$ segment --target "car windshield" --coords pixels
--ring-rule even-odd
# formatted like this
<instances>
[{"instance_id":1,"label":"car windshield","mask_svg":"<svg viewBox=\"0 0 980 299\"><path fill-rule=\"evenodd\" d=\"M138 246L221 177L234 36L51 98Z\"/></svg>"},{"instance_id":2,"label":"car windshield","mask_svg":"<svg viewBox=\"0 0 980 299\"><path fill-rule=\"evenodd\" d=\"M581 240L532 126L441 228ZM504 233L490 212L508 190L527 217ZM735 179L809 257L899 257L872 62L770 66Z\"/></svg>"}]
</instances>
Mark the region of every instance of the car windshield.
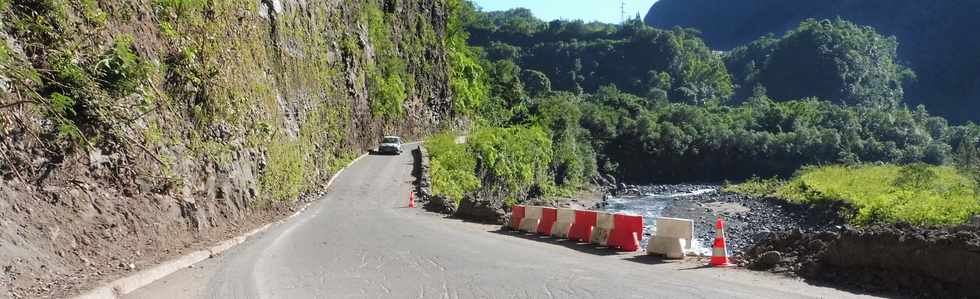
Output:
<instances>
[{"instance_id":1,"label":"car windshield","mask_svg":"<svg viewBox=\"0 0 980 299\"><path fill-rule=\"evenodd\" d=\"M387 143L392 143L396 144L399 143L399 139L398 138L390 137L385 137L387 138L383 138L382 143L389 144Z\"/></svg>"}]
</instances>

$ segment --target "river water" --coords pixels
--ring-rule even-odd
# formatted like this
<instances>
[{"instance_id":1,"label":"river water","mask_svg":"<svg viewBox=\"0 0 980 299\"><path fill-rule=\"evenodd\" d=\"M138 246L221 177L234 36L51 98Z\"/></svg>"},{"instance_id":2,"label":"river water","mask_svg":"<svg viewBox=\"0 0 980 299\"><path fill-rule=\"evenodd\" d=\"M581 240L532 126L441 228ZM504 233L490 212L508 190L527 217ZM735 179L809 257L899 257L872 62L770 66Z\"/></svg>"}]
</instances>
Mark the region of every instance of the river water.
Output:
<instances>
[{"instance_id":1,"label":"river water","mask_svg":"<svg viewBox=\"0 0 980 299\"><path fill-rule=\"evenodd\" d=\"M664 210L669 206L678 201L689 197L718 192L718 188L712 189L699 189L688 192L676 193L649 193L642 196L614 197L607 198L608 204L599 209L608 212L615 213L619 212L643 216L644 220L644 237L641 243L641 247L645 249L649 240L651 235L656 231L655 222L655 218L660 217L670 217L663 215ZM695 241L692 248L694 254L711 255L711 248L706 246L710 240L700 240L698 236L698 232L695 232Z\"/></svg>"}]
</instances>

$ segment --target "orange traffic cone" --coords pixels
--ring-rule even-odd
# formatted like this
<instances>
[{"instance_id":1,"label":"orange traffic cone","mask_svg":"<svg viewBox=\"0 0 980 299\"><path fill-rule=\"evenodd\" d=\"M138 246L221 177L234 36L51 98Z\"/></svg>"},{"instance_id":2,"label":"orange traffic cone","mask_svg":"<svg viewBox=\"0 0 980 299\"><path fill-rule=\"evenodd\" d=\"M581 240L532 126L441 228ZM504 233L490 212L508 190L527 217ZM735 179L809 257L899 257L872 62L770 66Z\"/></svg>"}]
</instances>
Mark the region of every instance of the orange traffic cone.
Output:
<instances>
[{"instance_id":1,"label":"orange traffic cone","mask_svg":"<svg viewBox=\"0 0 980 299\"><path fill-rule=\"evenodd\" d=\"M710 266L719 267L726 267L735 266L729 260L729 255L726 244L724 233L724 221L719 217L716 223L716 237L713 246L713 254L710 261Z\"/></svg>"},{"instance_id":2,"label":"orange traffic cone","mask_svg":"<svg viewBox=\"0 0 980 299\"><path fill-rule=\"evenodd\" d=\"M411 208L415 208L414 192L410 192L409 204L408 207Z\"/></svg>"}]
</instances>

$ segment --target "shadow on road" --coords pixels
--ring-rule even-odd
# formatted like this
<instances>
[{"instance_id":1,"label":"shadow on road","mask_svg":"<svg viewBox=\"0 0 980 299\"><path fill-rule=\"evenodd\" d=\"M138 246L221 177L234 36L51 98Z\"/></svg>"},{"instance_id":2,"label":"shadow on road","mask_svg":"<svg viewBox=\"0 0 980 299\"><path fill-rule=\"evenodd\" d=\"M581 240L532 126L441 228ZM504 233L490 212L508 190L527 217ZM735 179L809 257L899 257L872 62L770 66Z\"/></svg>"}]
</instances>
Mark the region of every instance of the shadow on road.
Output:
<instances>
[{"instance_id":1,"label":"shadow on road","mask_svg":"<svg viewBox=\"0 0 980 299\"><path fill-rule=\"evenodd\" d=\"M639 263L644 264L652 265L659 264L669 263L671 262L666 260L661 257L651 255L641 254L643 255L638 255L624 259L625 260Z\"/></svg>"},{"instance_id":2,"label":"shadow on road","mask_svg":"<svg viewBox=\"0 0 980 299\"><path fill-rule=\"evenodd\" d=\"M368 151L368 154L372 156L398 156L402 154L390 153L383 153L375 149L373 149Z\"/></svg>"},{"instance_id":3,"label":"shadow on road","mask_svg":"<svg viewBox=\"0 0 980 299\"><path fill-rule=\"evenodd\" d=\"M508 229L503 227L491 233L493 233L517 237L525 239L557 245L585 253L602 256L608 256L619 255L626 252L613 248L587 243L558 238L536 234L527 233ZM625 259L626 260L632 260L636 257Z\"/></svg>"}]
</instances>

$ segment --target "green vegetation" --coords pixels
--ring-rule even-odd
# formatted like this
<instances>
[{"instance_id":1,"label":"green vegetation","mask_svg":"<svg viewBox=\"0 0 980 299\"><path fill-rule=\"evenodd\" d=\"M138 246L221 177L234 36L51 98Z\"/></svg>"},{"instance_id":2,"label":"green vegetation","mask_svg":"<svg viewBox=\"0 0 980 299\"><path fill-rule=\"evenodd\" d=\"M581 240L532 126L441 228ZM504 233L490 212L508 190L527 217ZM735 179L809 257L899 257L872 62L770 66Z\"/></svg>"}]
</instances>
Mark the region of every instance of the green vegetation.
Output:
<instances>
[{"instance_id":1,"label":"green vegetation","mask_svg":"<svg viewBox=\"0 0 980 299\"><path fill-rule=\"evenodd\" d=\"M295 199L300 193L305 182L304 174L306 173L304 160L305 156L302 145L296 142L271 142L267 148L269 160L268 163L269 167L260 178L259 183L263 190L270 193L270 199L274 201L287 201Z\"/></svg>"},{"instance_id":2,"label":"green vegetation","mask_svg":"<svg viewBox=\"0 0 980 299\"><path fill-rule=\"evenodd\" d=\"M475 131L467 141L473 153L479 158L481 168L487 176L493 178L493 184L487 184L490 189L504 195L506 200L514 202L524 199L531 192L533 187L542 187L549 182L549 167L552 157L551 142L546 132L537 127L512 127L508 128L486 128Z\"/></svg>"},{"instance_id":3,"label":"green vegetation","mask_svg":"<svg viewBox=\"0 0 980 299\"><path fill-rule=\"evenodd\" d=\"M590 140L591 147L567 162L594 163L596 171L636 182L672 182L741 179L753 177L789 176L804 165L871 162L947 164L962 145L977 143L977 125L951 126L946 120L931 115L922 107L909 108L900 104L903 83L912 74L895 62L896 42L869 29L844 21L807 21L781 39L768 37L719 57L706 48L694 31L679 29L667 31L650 28L635 19L620 26L576 21L541 22L524 9L494 12L467 11L466 25L483 56L482 64L488 73L490 94L480 107L481 120L490 125L507 126L534 123L539 113L558 103L573 103L574 109L563 108L562 114L582 116L564 125L587 130L572 134L579 140ZM548 101L549 96L563 92L564 101ZM733 71L731 77L722 63L722 57ZM817 91L812 98L798 91ZM816 61L820 67L799 64Z\"/></svg>"},{"instance_id":4,"label":"green vegetation","mask_svg":"<svg viewBox=\"0 0 980 299\"><path fill-rule=\"evenodd\" d=\"M906 108L882 110L838 106L828 102L812 99L782 102L771 101L761 93L749 101L736 106L696 106L674 103L648 104L637 98L611 88L592 96L583 124L589 128L606 160L619 164L618 168L609 167L604 169L633 180L654 179L664 181L742 179L754 176L788 176L802 166L832 163L856 163L864 161L879 161L899 163L926 162L940 165L951 158L952 144L963 143L962 136L980 133L976 127L950 127L941 118L929 116L925 109L910 110Z\"/></svg>"},{"instance_id":5,"label":"green vegetation","mask_svg":"<svg viewBox=\"0 0 980 299\"><path fill-rule=\"evenodd\" d=\"M848 201L858 208L855 223L902 220L918 223L957 223L977 210L971 179L979 167L923 166L980 160L968 154L980 141L980 127L971 124L955 126L919 107L910 108L901 104L904 83L915 76L896 61L897 42L874 31L842 20L805 21L781 39L770 36L722 55L709 50L693 29L658 30L634 20L618 25L563 20L544 22L533 17L526 8L484 13L465 1L457 10L486 76L486 97L477 102L476 119L481 129L470 136L471 144L465 148L478 157L472 170L482 182L452 189L454 198L469 192L494 193L490 183L517 177L520 184L500 184L515 199L582 186L598 174L609 174L631 182L667 182L740 180L757 177L777 177L769 180L753 179L728 189L760 196L776 196L811 202L837 196L836 182L823 184L822 171L845 169L870 180L876 175L888 175L884 187L867 192L882 192L878 198L867 199L860 189L848 190L849 197L832 199ZM538 128L550 142L544 174L517 176L488 169L495 151L476 146L501 137L492 128ZM891 170L880 173L858 171L870 162L887 162ZM804 192L789 192L802 184L828 192L802 199ZM805 175L788 183L782 181L808 165L836 165L825 168L806 168ZM474 164L458 163L466 173ZM846 180L844 172L832 178ZM522 160L516 153L507 159Z\"/></svg>"},{"instance_id":6,"label":"green vegetation","mask_svg":"<svg viewBox=\"0 0 980 299\"><path fill-rule=\"evenodd\" d=\"M12 59L10 55L9 50L7 47L6 43L0 43L0 66L6 65L10 63ZM0 23L1 26L3 24L1 23Z\"/></svg>"},{"instance_id":7,"label":"green vegetation","mask_svg":"<svg viewBox=\"0 0 980 299\"><path fill-rule=\"evenodd\" d=\"M80 0L80 5L81 5L83 14L87 21L97 24L101 25L107 23L107 15L98 5L97 0Z\"/></svg>"},{"instance_id":8,"label":"green vegetation","mask_svg":"<svg viewBox=\"0 0 980 299\"><path fill-rule=\"evenodd\" d=\"M796 0L775 1L659 0L646 17L646 23L658 28L689 27L699 29L704 40L714 50L729 50L737 48L772 32L778 38L795 29L795 25L806 18L831 19L817 22L821 28L799 35L796 41L809 41L829 46L817 51L823 54L812 56L814 51L797 47L775 48L781 57L755 58L755 65L761 71L770 73L757 79L776 84L764 84L777 99L795 99L813 96L836 103L846 99L848 105L860 104L850 99L826 98L824 94L836 92L816 87L834 85L841 82L796 80L816 75L823 79L845 79L859 89L870 92L899 91L895 86L885 86L895 80L887 63L876 66L869 63L886 61L892 55L888 40L894 36L900 44L898 54L893 61L902 63L913 69L917 78L904 84L901 89L909 106L926 105L930 111L955 123L980 122L980 93L977 88L980 63L976 53L980 52L980 44L973 38L964 38L980 26L980 19L964 12L980 11L980 1L935 1L903 0L881 1L826 0L820 1ZM837 17L870 28L887 35L883 39L850 31L827 30ZM744 99L755 85L742 81L736 100ZM844 71L852 76L839 77L825 72L844 65L849 64L852 68ZM738 82L743 71L746 60L728 69ZM899 94L891 94L885 102L902 101ZM854 94L860 90L835 90L842 94ZM771 60L777 64L767 67L764 62ZM839 44L840 40L849 40L855 43ZM780 44L787 45L788 39L782 38ZM838 61L829 61L830 57L842 58ZM865 81L852 81L861 77L869 79ZM864 61L856 61L849 58L868 59ZM841 55L846 49L854 52ZM835 41L830 45L821 40ZM794 90L789 87L804 87Z\"/></svg>"},{"instance_id":9,"label":"green vegetation","mask_svg":"<svg viewBox=\"0 0 980 299\"><path fill-rule=\"evenodd\" d=\"M504 128L487 127L478 129L468 136L466 144L455 144L453 136L447 135L436 136L426 143L431 159L431 173L433 181L433 192L438 195L443 195L458 202L465 193L480 191L481 196L500 199L511 204L524 201L528 196L539 196L549 191L555 192L553 176L551 142L546 132L538 127L518 127Z\"/></svg>"},{"instance_id":10,"label":"green vegetation","mask_svg":"<svg viewBox=\"0 0 980 299\"><path fill-rule=\"evenodd\" d=\"M103 88L109 90L118 96L125 96L138 91L137 89L148 79L151 66L140 57L132 51L133 38L130 36L124 36L116 39L111 49L103 57L97 70L99 75L99 81Z\"/></svg>"},{"instance_id":11,"label":"green vegetation","mask_svg":"<svg viewBox=\"0 0 980 299\"><path fill-rule=\"evenodd\" d=\"M369 32L369 38L374 48L374 62L368 67L367 76L369 80L370 102L372 113L376 116L385 116L392 117L400 115L403 111L402 105L409 92L406 86L414 86L414 82L409 82L405 62L400 56L388 32L390 26L385 23L385 14L375 2L371 1L365 4L364 12Z\"/></svg>"},{"instance_id":12,"label":"green vegetation","mask_svg":"<svg viewBox=\"0 0 980 299\"><path fill-rule=\"evenodd\" d=\"M779 99L796 99L808 97L815 97L836 102L880 108L893 108L899 106L904 94L903 83L914 79L912 72L896 62L898 43L894 37L884 37L870 27L863 27L838 19L833 21L827 20L806 20L779 40L769 35L748 45L735 48L724 57L726 65L736 79L743 99L749 97L753 88L760 85L767 88L769 96Z\"/></svg>"},{"instance_id":13,"label":"green vegetation","mask_svg":"<svg viewBox=\"0 0 980 299\"><path fill-rule=\"evenodd\" d=\"M443 44L447 50L450 63L449 84L453 92L453 110L464 115L471 115L488 95L485 71L481 65L475 51L466 43L469 35L463 25L463 18L473 17L472 5L469 1L459 0L448 0L450 15L447 26L448 36ZM468 12L468 15L463 15Z\"/></svg>"},{"instance_id":14,"label":"green vegetation","mask_svg":"<svg viewBox=\"0 0 980 299\"><path fill-rule=\"evenodd\" d=\"M426 141L425 146L430 157L430 172L432 179L433 192L437 195L442 195L453 200L458 204L464 194L475 191L480 187L480 180L475 176L476 166L476 158L469 150L466 144L455 144L455 136L447 134L441 134L432 137Z\"/></svg>"},{"instance_id":15,"label":"green vegetation","mask_svg":"<svg viewBox=\"0 0 980 299\"><path fill-rule=\"evenodd\" d=\"M645 96L651 93L662 92L677 100L693 104L726 101L733 91L731 79L720 57L708 49L694 31L685 29L661 30L646 26L639 20L631 20L621 26L609 24L558 20L546 23L533 17L527 9L481 13L476 11L477 16L468 19L467 27L473 35L474 44L484 48L486 59L511 61L525 69L538 71L547 76L553 88L576 93L593 92L606 85L614 85L629 93ZM667 84L659 84L662 75L668 78Z\"/></svg>"},{"instance_id":16,"label":"green vegetation","mask_svg":"<svg viewBox=\"0 0 980 299\"><path fill-rule=\"evenodd\" d=\"M729 191L777 197L800 203L815 203L831 201L845 202L856 208L851 220L854 224L864 225L873 223L902 221L914 224L926 224L943 225L964 223L973 215L980 213L980 200L975 192L978 183L952 167L911 164L906 166L888 165L828 166L803 169L799 175L784 183L773 180L754 180L743 184L727 187Z\"/></svg>"}]
</instances>

